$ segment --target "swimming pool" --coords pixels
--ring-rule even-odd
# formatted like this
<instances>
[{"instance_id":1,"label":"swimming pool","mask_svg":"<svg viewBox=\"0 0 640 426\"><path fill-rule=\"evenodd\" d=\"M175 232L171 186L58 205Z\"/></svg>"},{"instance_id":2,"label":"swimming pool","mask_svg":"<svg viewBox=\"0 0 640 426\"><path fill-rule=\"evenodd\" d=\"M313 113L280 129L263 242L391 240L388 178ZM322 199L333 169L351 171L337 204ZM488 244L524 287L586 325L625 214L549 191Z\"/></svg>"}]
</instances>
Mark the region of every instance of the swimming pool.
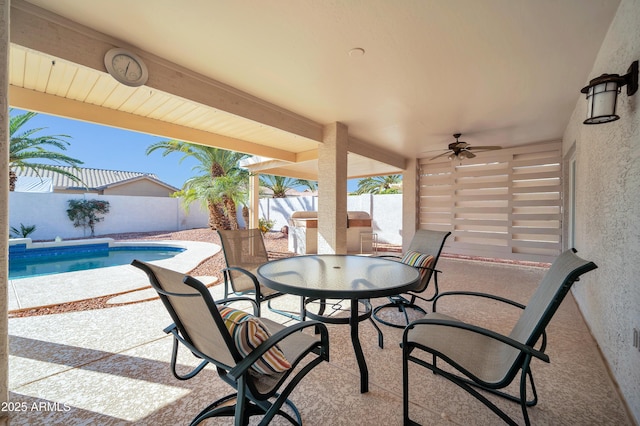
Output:
<instances>
[{"instance_id":1,"label":"swimming pool","mask_svg":"<svg viewBox=\"0 0 640 426\"><path fill-rule=\"evenodd\" d=\"M9 279L25 278L53 274L123 265L130 264L133 259L148 261L160 260L170 258L185 250L184 248L178 246L162 245L151 243L121 243L115 242L111 239L69 241L58 243L31 243L30 239L20 239L20 241L14 241L9 247Z\"/></svg>"}]
</instances>

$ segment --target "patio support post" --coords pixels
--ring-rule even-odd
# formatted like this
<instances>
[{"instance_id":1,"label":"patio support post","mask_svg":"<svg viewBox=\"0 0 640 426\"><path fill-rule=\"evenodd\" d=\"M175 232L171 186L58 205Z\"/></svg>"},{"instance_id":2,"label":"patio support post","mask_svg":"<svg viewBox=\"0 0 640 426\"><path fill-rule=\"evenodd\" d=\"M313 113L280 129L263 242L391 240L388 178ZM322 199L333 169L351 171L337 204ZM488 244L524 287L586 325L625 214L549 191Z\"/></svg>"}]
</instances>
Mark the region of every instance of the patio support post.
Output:
<instances>
[{"instance_id":1,"label":"patio support post","mask_svg":"<svg viewBox=\"0 0 640 426\"><path fill-rule=\"evenodd\" d=\"M261 176L257 173L250 176L249 193L249 209L250 207L249 216L249 224L246 225L248 229L254 229L258 227L259 219L259 178Z\"/></svg>"},{"instance_id":2,"label":"patio support post","mask_svg":"<svg viewBox=\"0 0 640 426\"><path fill-rule=\"evenodd\" d=\"M413 158L407 160L406 170L403 174L402 209L402 240L403 252L406 252L415 232L419 227L420 222L419 215L419 171L419 163L417 159Z\"/></svg>"},{"instance_id":3,"label":"patio support post","mask_svg":"<svg viewBox=\"0 0 640 426\"><path fill-rule=\"evenodd\" d=\"M346 234L347 230L347 157L348 130L346 125L338 122L324 126L323 143L318 147L318 240L317 245L319 254L346 254L347 248Z\"/></svg>"},{"instance_id":4,"label":"patio support post","mask_svg":"<svg viewBox=\"0 0 640 426\"><path fill-rule=\"evenodd\" d=\"M8 115L9 103L8 99L9 77L9 14L10 0L0 0L0 62L1 66L0 75L0 213L0 403L8 402L8 357L9 353L8 344L8 232L9 226L8 222L9 174L9 119ZM8 424L8 413L2 409L0 413L0 425Z\"/></svg>"}]
</instances>

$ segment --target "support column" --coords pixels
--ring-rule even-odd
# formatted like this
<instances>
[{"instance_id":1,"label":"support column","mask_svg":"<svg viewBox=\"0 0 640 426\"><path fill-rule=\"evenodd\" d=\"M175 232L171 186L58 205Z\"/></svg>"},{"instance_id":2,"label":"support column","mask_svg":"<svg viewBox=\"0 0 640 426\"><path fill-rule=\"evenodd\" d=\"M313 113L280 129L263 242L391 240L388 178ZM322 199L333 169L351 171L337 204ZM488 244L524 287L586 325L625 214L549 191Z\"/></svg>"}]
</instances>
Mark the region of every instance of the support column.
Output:
<instances>
[{"instance_id":1,"label":"support column","mask_svg":"<svg viewBox=\"0 0 640 426\"><path fill-rule=\"evenodd\" d=\"M319 171L318 182L318 254L346 254L347 250L347 159L348 129L344 124L336 122L325 126L323 136L323 144L320 145L318 153L318 167Z\"/></svg>"},{"instance_id":2,"label":"support column","mask_svg":"<svg viewBox=\"0 0 640 426\"><path fill-rule=\"evenodd\" d=\"M255 174L250 176L249 199L249 224L247 224L247 229L254 229L258 227L259 219L259 174Z\"/></svg>"},{"instance_id":3,"label":"support column","mask_svg":"<svg viewBox=\"0 0 640 426\"><path fill-rule=\"evenodd\" d=\"M403 252L406 252L411 241L420 222L419 217L419 162L414 158L407 160L407 166L403 176L402 207L402 242Z\"/></svg>"},{"instance_id":4,"label":"support column","mask_svg":"<svg viewBox=\"0 0 640 426\"><path fill-rule=\"evenodd\" d=\"M0 403L8 402L8 356L9 352L8 345L8 268L9 190L9 141L10 137L8 112L9 104L8 98L9 86L9 18L10 0L0 0ZM3 410L0 414L0 424L8 424L8 413Z\"/></svg>"}]
</instances>

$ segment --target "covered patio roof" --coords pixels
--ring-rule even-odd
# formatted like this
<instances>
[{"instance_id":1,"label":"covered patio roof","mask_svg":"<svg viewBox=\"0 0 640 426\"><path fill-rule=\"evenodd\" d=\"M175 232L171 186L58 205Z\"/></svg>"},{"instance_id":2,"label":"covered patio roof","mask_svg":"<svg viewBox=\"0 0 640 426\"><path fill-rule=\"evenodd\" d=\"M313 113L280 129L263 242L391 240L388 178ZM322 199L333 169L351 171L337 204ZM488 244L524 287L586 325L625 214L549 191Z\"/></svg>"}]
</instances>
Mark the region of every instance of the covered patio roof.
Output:
<instances>
[{"instance_id":1,"label":"covered patio roof","mask_svg":"<svg viewBox=\"0 0 640 426\"><path fill-rule=\"evenodd\" d=\"M560 138L584 84L619 1L505 2L500 0L396 3L382 0L360 3L289 2L265 4L261 2L207 2L191 3L159 2L44 0L12 1L11 26L10 101L13 106L282 160L263 172L317 180L318 145L323 141L324 126L338 121L348 127L348 178L403 172L408 160L440 153L459 131L470 144L512 146ZM143 57L150 75L146 85L134 88L117 83L105 70L103 55L112 47L125 47Z\"/></svg>"}]
</instances>

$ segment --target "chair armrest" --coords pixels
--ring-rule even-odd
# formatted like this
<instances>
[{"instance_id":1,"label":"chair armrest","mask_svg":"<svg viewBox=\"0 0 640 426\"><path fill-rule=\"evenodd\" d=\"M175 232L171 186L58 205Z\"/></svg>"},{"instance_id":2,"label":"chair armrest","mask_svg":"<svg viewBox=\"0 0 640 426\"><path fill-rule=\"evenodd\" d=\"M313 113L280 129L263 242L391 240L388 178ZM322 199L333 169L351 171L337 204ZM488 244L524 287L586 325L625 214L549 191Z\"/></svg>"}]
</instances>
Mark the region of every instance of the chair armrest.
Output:
<instances>
[{"instance_id":1,"label":"chair armrest","mask_svg":"<svg viewBox=\"0 0 640 426\"><path fill-rule=\"evenodd\" d=\"M226 298L217 300L215 301L216 305L227 305L236 302L249 302L252 304L254 316L258 316L258 312L259 308L257 303L254 299L247 297L229 297L231 298Z\"/></svg>"},{"instance_id":2,"label":"chair armrest","mask_svg":"<svg viewBox=\"0 0 640 426\"><path fill-rule=\"evenodd\" d=\"M452 291L439 294L434 300L432 307L432 312L436 312L436 303L439 298L443 296L470 296L483 298L501 302L524 310L527 306L518 302L495 295L484 293L477 292L457 291ZM542 333L540 347L539 351L545 351L547 342L546 328Z\"/></svg>"},{"instance_id":3,"label":"chair armrest","mask_svg":"<svg viewBox=\"0 0 640 426\"><path fill-rule=\"evenodd\" d=\"M419 269L427 269L432 271L436 273L442 273L442 271L435 269L429 266L413 266L414 268ZM402 258L401 256L389 255L380 255L376 257L383 258L403 259Z\"/></svg>"},{"instance_id":4,"label":"chair armrest","mask_svg":"<svg viewBox=\"0 0 640 426\"><path fill-rule=\"evenodd\" d=\"M433 272L438 273L442 273L442 271L440 270L438 270L428 266L412 266L417 269L422 269L431 270Z\"/></svg>"},{"instance_id":5,"label":"chair armrest","mask_svg":"<svg viewBox=\"0 0 640 426\"><path fill-rule=\"evenodd\" d=\"M166 333L167 334L174 333L174 329L175 331L177 328L176 324L174 323L168 326L162 331Z\"/></svg>"},{"instance_id":6,"label":"chair armrest","mask_svg":"<svg viewBox=\"0 0 640 426\"><path fill-rule=\"evenodd\" d=\"M225 281L226 286L229 279L228 275L230 271L236 271L242 273L250 278L253 282L258 300L260 300L261 296L260 288L260 284L255 275L249 271L243 268L239 267L227 267L222 270Z\"/></svg>"},{"instance_id":7,"label":"chair armrest","mask_svg":"<svg viewBox=\"0 0 640 426\"><path fill-rule=\"evenodd\" d=\"M177 368L177 356L179 347L179 343L182 343L192 350L192 354L197 357L202 359L193 349L193 347L181 337L175 323L167 327L163 330L165 333L173 335L173 346L171 360L171 369L173 376L179 380L187 380L197 375L211 361L207 359L203 359L199 365L195 367L185 374L178 373Z\"/></svg>"},{"instance_id":8,"label":"chair armrest","mask_svg":"<svg viewBox=\"0 0 640 426\"><path fill-rule=\"evenodd\" d=\"M408 344L407 336L408 331L421 324L438 326L459 328L480 334L499 341L515 348L527 354L535 357L545 362L549 363L550 361L549 357L544 353L537 350L530 346L521 343L509 337L481 327L457 321L438 319L432 319L424 318L411 322L405 329L402 342L403 347Z\"/></svg>"},{"instance_id":9,"label":"chair armrest","mask_svg":"<svg viewBox=\"0 0 640 426\"><path fill-rule=\"evenodd\" d=\"M254 349L248 356L244 358L226 374L234 380L238 380L261 356L278 343L290 335L305 328L312 327L317 327L316 329L321 335L322 357L328 361L329 354L328 350L329 344L328 331L326 325L318 321L304 321L286 328L274 334L267 340Z\"/></svg>"},{"instance_id":10,"label":"chair armrest","mask_svg":"<svg viewBox=\"0 0 640 426\"><path fill-rule=\"evenodd\" d=\"M509 299L504 298L499 296L486 293L475 292L461 291L454 291L441 293L434 299L432 309L433 312L436 312L436 304L439 299L446 296L468 296L479 297L493 300L505 303L523 309L527 307L522 304Z\"/></svg>"}]
</instances>

